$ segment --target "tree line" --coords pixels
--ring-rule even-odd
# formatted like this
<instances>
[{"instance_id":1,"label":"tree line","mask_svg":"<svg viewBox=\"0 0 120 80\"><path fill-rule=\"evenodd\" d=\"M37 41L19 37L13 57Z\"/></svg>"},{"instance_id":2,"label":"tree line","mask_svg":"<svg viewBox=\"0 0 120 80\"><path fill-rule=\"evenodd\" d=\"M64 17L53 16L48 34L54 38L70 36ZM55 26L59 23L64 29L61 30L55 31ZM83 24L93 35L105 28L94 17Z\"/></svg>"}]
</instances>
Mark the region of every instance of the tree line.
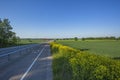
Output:
<instances>
[{"instance_id":1,"label":"tree line","mask_svg":"<svg viewBox=\"0 0 120 80\"><path fill-rule=\"evenodd\" d=\"M105 37L89 37L83 38L85 37L81 38L76 37L72 38L58 38L54 40L76 40L74 41L83 40L81 41L88 40L120 40L120 37L110 36L109 37L107 36Z\"/></svg>"},{"instance_id":2,"label":"tree line","mask_svg":"<svg viewBox=\"0 0 120 80\"><path fill-rule=\"evenodd\" d=\"M16 45L17 43L20 39L17 35L16 37L16 33L11 30L13 29L11 25L10 26L10 21L7 19L0 19L0 47L6 47L12 45Z\"/></svg>"},{"instance_id":3,"label":"tree line","mask_svg":"<svg viewBox=\"0 0 120 80\"><path fill-rule=\"evenodd\" d=\"M111 36L109 37L92 37L82 38L82 40L120 40L120 37L115 38L117 37L114 36Z\"/></svg>"}]
</instances>

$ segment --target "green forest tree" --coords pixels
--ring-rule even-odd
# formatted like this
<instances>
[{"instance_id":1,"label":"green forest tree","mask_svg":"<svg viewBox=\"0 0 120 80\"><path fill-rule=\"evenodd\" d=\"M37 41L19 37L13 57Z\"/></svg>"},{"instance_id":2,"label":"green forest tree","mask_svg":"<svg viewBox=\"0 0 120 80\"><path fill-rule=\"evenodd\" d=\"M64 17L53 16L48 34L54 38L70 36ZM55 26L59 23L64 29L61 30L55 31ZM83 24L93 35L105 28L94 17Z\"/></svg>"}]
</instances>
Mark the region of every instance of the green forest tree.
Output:
<instances>
[{"instance_id":1,"label":"green forest tree","mask_svg":"<svg viewBox=\"0 0 120 80\"><path fill-rule=\"evenodd\" d=\"M10 26L10 21L7 19L5 19L1 20L0 18L0 47L5 47L12 44L16 44L18 40L16 40L20 37L16 37L16 33L11 30L13 29L11 25Z\"/></svg>"}]
</instances>

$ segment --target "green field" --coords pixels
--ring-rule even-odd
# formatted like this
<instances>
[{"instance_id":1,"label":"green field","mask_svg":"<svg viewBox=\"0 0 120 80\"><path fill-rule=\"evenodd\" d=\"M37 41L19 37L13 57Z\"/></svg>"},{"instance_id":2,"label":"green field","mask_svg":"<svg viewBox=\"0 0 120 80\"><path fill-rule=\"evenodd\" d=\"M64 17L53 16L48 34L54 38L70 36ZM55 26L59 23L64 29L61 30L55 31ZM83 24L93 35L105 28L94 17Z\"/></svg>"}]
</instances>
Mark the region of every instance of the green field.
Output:
<instances>
[{"instance_id":1,"label":"green field","mask_svg":"<svg viewBox=\"0 0 120 80\"><path fill-rule=\"evenodd\" d=\"M47 42L47 40L37 39L21 39L18 44L22 45L23 44L33 44L38 43Z\"/></svg>"},{"instance_id":2,"label":"green field","mask_svg":"<svg viewBox=\"0 0 120 80\"><path fill-rule=\"evenodd\" d=\"M91 40L81 41L67 40L57 40L58 43L68 46L81 50L83 50L87 51L91 53L97 54L110 57L120 57L120 41L112 40Z\"/></svg>"}]
</instances>

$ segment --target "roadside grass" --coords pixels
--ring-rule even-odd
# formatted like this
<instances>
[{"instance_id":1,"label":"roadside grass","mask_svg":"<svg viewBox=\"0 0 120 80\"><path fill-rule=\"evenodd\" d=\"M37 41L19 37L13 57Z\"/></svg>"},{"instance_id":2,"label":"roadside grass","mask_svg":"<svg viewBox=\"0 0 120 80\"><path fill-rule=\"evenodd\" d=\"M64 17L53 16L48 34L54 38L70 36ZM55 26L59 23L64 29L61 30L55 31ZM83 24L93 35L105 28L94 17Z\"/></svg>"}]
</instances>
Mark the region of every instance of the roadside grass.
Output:
<instances>
[{"instance_id":1,"label":"roadside grass","mask_svg":"<svg viewBox=\"0 0 120 80\"><path fill-rule=\"evenodd\" d=\"M27 44L32 44L45 42L45 40L37 39L21 39L19 43L18 41L18 45L21 45L24 44L22 45Z\"/></svg>"},{"instance_id":2,"label":"roadside grass","mask_svg":"<svg viewBox=\"0 0 120 80\"><path fill-rule=\"evenodd\" d=\"M43 40L43 39L22 39L18 42L16 44L10 44L7 46L6 47L13 47L13 46L27 45L27 44L40 44L40 43L48 42L48 40ZM5 47L4 47L5 48Z\"/></svg>"},{"instance_id":3,"label":"roadside grass","mask_svg":"<svg viewBox=\"0 0 120 80\"><path fill-rule=\"evenodd\" d=\"M93 54L86 52L71 48L67 46L64 46L60 44L54 43L50 43L52 55L53 55L53 62L52 66L53 68L53 80L120 80L120 62L119 60L115 60L111 58L98 55Z\"/></svg>"},{"instance_id":4,"label":"roadside grass","mask_svg":"<svg viewBox=\"0 0 120 80\"><path fill-rule=\"evenodd\" d=\"M104 56L113 57L120 57L120 40L116 41L118 40L87 40L83 41L79 40L80 41L68 40L57 40L56 42L61 44L64 45L69 46L76 49L89 52L92 53Z\"/></svg>"}]
</instances>

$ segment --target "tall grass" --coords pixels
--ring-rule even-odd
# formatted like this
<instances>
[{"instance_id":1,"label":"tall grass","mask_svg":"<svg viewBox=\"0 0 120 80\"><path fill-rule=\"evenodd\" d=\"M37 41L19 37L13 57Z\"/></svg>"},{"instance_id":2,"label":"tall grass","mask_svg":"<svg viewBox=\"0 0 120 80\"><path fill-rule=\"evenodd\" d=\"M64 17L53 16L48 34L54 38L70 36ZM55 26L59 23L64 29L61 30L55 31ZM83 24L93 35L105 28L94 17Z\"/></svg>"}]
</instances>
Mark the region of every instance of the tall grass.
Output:
<instances>
[{"instance_id":1,"label":"tall grass","mask_svg":"<svg viewBox=\"0 0 120 80\"><path fill-rule=\"evenodd\" d=\"M111 58L101 56L93 54L92 54L85 52L81 52L75 49L65 46L61 45L62 44L51 43L51 48L53 55L53 66L52 64L53 68L54 80L120 80L120 61L111 59Z\"/></svg>"}]
</instances>

